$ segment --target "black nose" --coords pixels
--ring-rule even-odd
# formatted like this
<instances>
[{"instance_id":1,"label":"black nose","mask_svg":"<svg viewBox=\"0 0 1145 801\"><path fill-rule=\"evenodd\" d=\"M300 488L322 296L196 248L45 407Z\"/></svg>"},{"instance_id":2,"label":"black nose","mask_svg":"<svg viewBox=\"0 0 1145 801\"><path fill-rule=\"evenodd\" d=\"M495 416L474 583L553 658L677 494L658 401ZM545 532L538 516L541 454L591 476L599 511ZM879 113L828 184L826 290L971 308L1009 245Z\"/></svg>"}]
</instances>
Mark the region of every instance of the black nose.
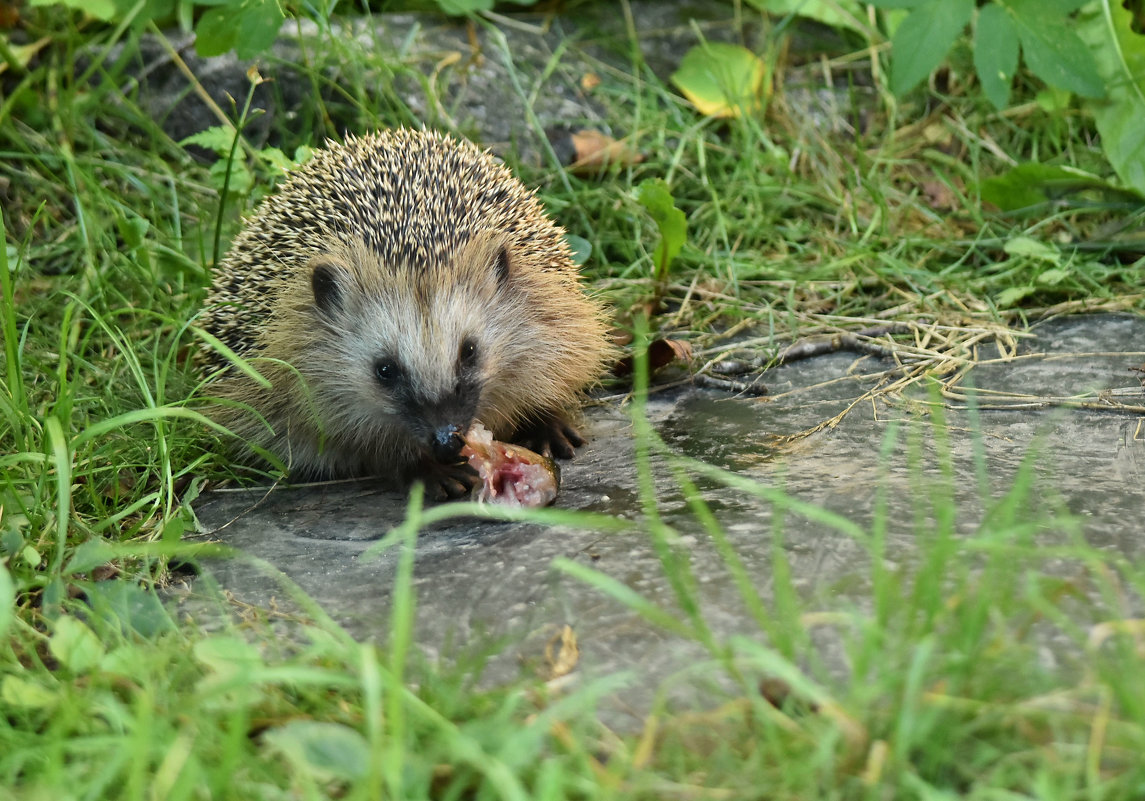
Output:
<instances>
[{"instance_id":1,"label":"black nose","mask_svg":"<svg viewBox=\"0 0 1145 801\"><path fill-rule=\"evenodd\" d=\"M449 464L459 461L460 455L464 442L457 426L450 424L437 429L432 436L431 447L434 459L443 464Z\"/></svg>"}]
</instances>

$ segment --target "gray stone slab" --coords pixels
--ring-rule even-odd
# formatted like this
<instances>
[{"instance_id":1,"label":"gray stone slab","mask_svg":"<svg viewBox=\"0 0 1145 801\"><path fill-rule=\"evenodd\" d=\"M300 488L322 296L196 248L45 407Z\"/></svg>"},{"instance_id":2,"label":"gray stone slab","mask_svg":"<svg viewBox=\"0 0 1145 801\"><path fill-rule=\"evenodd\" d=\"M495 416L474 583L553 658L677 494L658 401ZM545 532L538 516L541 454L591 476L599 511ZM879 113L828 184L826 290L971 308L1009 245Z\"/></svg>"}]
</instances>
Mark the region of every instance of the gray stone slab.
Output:
<instances>
[{"instance_id":1,"label":"gray stone slab","mask_svg":"<svg viewBox=\"0 0 1145 801\"><path fill-rule=\"evenodd\" d=\"M639 532L612 534L530 524L457 519L420 534L416 551L417 643L432 658L495 641L505 643L487 678L496 682L541 661L543 641L565 623L574 626L581 650L580 672L591 677L633 668L642 677L622 699L640 709L665 679L703 657L700 647L667 634L594 589L551 568L555 557L571 558L611 576L665 609L678 608L649 536ZM858 406L835 427L786 444L781 438L812 428L848 406L874 382L854 369L856 354L839 353L783 366L765 376L773 390L803 388L774 400L737 398L691 387L652 394L647 414L669 450L742 474L867 527L881 486L889 505L887 564L909 569L931 491L940 483L930 421L919 411L925 396ZM960 532L975 531L991 501L1008 490L1019 467L1034 449L1036 503L1077 516L1089 543L1140 560L1145 549L1138 518L1145 503L1145 432L1134 414L1054 407L1005 410L987 408L998 399L982 395L977 425L961 402L946 404ZM396 552L366 560L364 552L404 517L404 499L366 481L291 489L212 492L195 509L211 536L277 566L358 637L385 641ZM1021 345L1021 359L978 365L963 384L1059 397L1122 388L1125 402L1145 404L1136 367L1145 361L1145 318L1112 315L1060 319L1038 326ZM618 401L606 399L588 410L592 441L564 469L557 506L635 518L641 514L630 416ZM783 547L799 591L825 609L868 608L869 563L865 546L831 527L788 512L783 522ZM698 580L704 618L717 635L760 634L731 581L726 566L677 487L666 453L655 453L651 460L660 514L678 535L673 547L688 558ZM696 481L766 602L771 596L773 505L701 476ZM211 563L209 573L245 602L260 604L285 597L277 578L241 560ZM827 663L843 670L834 642L821 642ZM975 453L983 454L988 478L984 494L977 479ZM900 432L885 460L878 453L892 424ZM1049 544L1069 541L1066 532L1048 529L1037 535ZM1047 659L1054 660L1055 643L1048 642Z\"/></svg>"},{"instance_id":2,"label":"gray stone slab","mask_svg":"<svg viewBox=\"0 0 1145 801\"><path fill-rule=\"evenodd\" d=\"M308 119L305 129L329 125L332 136L378 127L367 98L360 102L346 96L346 86L384 86L405 108L391 110L409 123L456 131L503 155L514 153L525 164L551 167L550 146L566 164L573 160L566 133L587 126L622 138L634 132L612 129L611 121L630 113L610 114L610 104L631 102L606 87L613 82L630 85L636 55L625 17L607 2L578 7L576 15L516 14L514 24L472 25L437 14L391 14L335 19L325 34L310 20L286 21L279 40L263 58L240 59L232 52L204 59L195 53L193 33L168 31L164 40L145 33L135 45L93 51L89 57L103 59L109 76L177 142L221 122L203 97L233 117L250 89L249 70L254 66L266 80L254 90L252 108L260 112L249 119L243 133L254 146L293 141L301 119ZM630 3L640 62L667 83L685 51L703 41L739 42L763 52L769 35L756 16L739 14L728 4L698 4L684 0L634 0ZM854 97L876 98L864 75L839 76L836 87L823 87L818 55L844 46L838 32L796 18L789 26L791 62L785 72L789 116L806 130L846 128ZM605 80L606 91L591 93L582 88L581 80L591 72ZM322 80L315 80L310 66L319 65ZM342 47L351 63L338 63ZM330 48L331 37L341 43L338 52ZM814 63L806 70L797 64L804 59Z\"/></svg>"}]
</instances>

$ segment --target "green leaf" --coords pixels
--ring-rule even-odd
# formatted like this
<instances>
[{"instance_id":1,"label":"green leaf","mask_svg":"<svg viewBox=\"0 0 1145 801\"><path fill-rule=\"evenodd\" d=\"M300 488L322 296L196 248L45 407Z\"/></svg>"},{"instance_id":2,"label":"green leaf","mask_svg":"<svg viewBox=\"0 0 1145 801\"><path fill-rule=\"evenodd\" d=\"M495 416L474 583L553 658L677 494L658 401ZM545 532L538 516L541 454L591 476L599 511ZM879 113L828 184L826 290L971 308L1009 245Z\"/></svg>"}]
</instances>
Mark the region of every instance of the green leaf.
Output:
<instances>
[{"instance_id":1,"label":"green leaf","mask_svg":"<svg viewBox=\"0 0 1145 801\"><path fill-rule=\"evenodd\" d=\"M56 706L60 699L60 695L35 681L10 674L5 676L0 684L0 706L6 706L12 708L46 709Z\"/></svg>"},{"instance_id":2,"label":"green leaf","mask_svg":"<svg viewBox=\"0 0 1145 801\"><path fill-rule=\"evenodd\" d=\"M1083 97L1094 98L1104 96L1105 88L1093 57L1075 30L1067 26L1065 14L1054 14L1045 7L1044 0L1005 0L1005 4L1012 13L1026 64L1035 75L1049 85L1068 90Z\"/></svg>"},{"instance_id":3,"label":"green leaf","mask_svg":"<svg viewBox=\"0 0 1145 801\"><path fill-rule=\"evenodd\" d=\"M221 156L226 156L230 153L236 135L233 127L220 125L209 127L183 139L178 143L182 146L195 145L210 150Z\"/></svg>"},{"instance_id":4,"label":"green leaf","mask_svg":"<svg viewBox=\"0 0 1145 801\"><path fill-rule=\"evenodd\" d=\"M95 537L78 546L64 570L65 574L71 574L87 572L95 567L111 561L115 554L114 548L105 540L99 537Z\"/></svg>"},{"instance_id":5,"label":"green leaf","mask_svg":"<svg viewBox=\"0 0 1145 801\"><path fill-rule=\"evenodd\" d=\"M1073 275L1070 270L1061 268L1052 268L1039 273L1036 279L1037 283L1052 286L1059 284Z\"/></svg>"},{"instance_id":6,"label":"green leaf","mask_svg":"<svg viewBox=\"0 0 1145 801\"><path fill-rule=\"evenodd\" d=\"M286 756L292 767L303 771L319 781L328 781L332 779L353 780L361 778L369 772L370 752L368 744L360 733L342 724L299 720L295 720L266 732L263 736L267 743Z\"/></svg>"},{"instance_id":7,"label":"green leaf","mask_svg":"<svg viewBox=\"0 0 1145 801\"><path fill-rule=\"evenodd\" d=\"M84 624L75 618L67 615L57 618L49 643L49 649L58 661L74 673L83 673L97 666L104 655L105 649L97 636Z\"/></svg>"},{"instance_id":8,"label":"green leaf","mask_svg":"<svg viewBox=\"0 0 1145 801\"><path fill-rule=\"evenodd\" d=\"M1060 263L1061 255L1058 249L1027 236L1015 236L1006 242L1003 248L1008 255L1035 259L1056 265Z\"/></svg>"},{"instance_id":9,"label":"green leaf","mask_svg":"<svg viewBox=\"0 0 1145 801\"><path fill-rule=\"evenodd\" d=\"M1036 287L1032 286L1020 286L1005 289L997 295L995 302L998 307L1006 308L1014 306L1026 297L1037 292Z\"/></svg>"},{"instance_id":10,"label":"green leaf","mask_svg":"<svg viewBox=\"0 0 1145 801\"><path fill-rule=\"evenodd\" d=\"M1039 91L1035 95L1035 101L1042 110L1051 114L1055 114L1063 111L1069 108L1074 96L1072 93L1066 90L1052 87L1048 87Z\"/></svg>"},{"instance_id":11,"label":"green leaf","mask_svg":"<svg viewBox=\"0 0 1145 801\"><path fill-rule=\"evenodd\" d=\"M236 15L233 9L225 8L213 8L204 13L195 27L195 49L198 55L205 57L220 55L230 51L234 46L238 36L238 31L233 19Z\"/></svg>"},{"instance_id":12,"label":"green leaf","mask_svg":"<svg viewBox=\"0 0 1145 801\"><path fill-rule=\"evenodd\" d=\"M842 28L852 30L864 35L868 33L868 26L865 22L866 14L861 4L855 0L748 0L748 4L759 10L775 16L795 15L816 21L833 28ZM923 0L906 1L912 5Z\"/></svg>"},{"instance_id":13,"label":"green leaf","mask_svg":"<svg viewBox=\"0 0 1145 801\"><path fill-rule=\"evenodd\" d=\"M764 62L750 50L738 45L712 42L699 44L685 54L671 80L702 114L719 117L737 117L746 112L751 113L760 109L760 95L769 93L770 85L765 79L767 71Z\"/></svg>"},{"instance_id":14,"label":"green leaf","mask_svg":"<svg viewBox=\"0 0 1145 801\"><path fill-rule=\"evenodd\" d=\"M898 27L892 39L890 87L894 94L901 95L913 88L928 76L942 61L971 18L974 8L974 0L931 0L914 8Z\"/></svg>"},{"instance_id":15,"label":"green leaf","mask_svg":"<svg viewBox=\"0 0 1145 801\"><path fill-rule=\"evenodd\" d=\"M256 668L263 667L263 660L257 648L243 640L234 637L216 636L196 642L193 650L194 656L199 662L216 673L220 679L226 680L235 676L249 674Z\"/></svg>"},{"instance_id":16,"label":"green leaf","mask_svg":"<svg viewBox=\"0 0 1145 801\"><path fill-rule=\"evenodd\" d=\"M35 568L39 566L43 558L39 551L30 544L26 544L21 552L21 556L25 563L31 567Z\"/></svg>"},{"instance_id":17,"label":"green leaf","mask_svg":"<svg viewBox=\"0 0 1145 801\"><path fill-rule=\"evenodd\" d=\"M16 602L15 585L6 567L0 563L0 642L4 639L16 616L15 610Z\"/></svg>"},{"instance_id":18,"label":"green leaf","mask_svg":"<svg viewBox=\"0 0 1145 801\"><path fill-rule=\"evenodd\" d=\"M437 0L438 5L445 14L453 16L467 16L480 11L487 11L492 10L494 4L493 0Z\"/></svg>"},{"instance_id":19,"label":"green leaf","mask_svg":"<svg viewBox=\"0 0 1145 801\"><path fill-rule=\"evenodd\" d=\"M580 266L586 263L592 252L592 244L587 239L571 234L565 233L565 239L566 243L569 248L572 255L572 260L575 265Z\"/></svg>"},{"instance_id":20,"label":"green leaf","mask_svg":"<svg viewBox=\"0 0 1145 801\"><path fill-rule=\"evenodd\" d=\"M657 280L664 280L667 276L669 265L678 254L686 239L687 220L683 211L675 207L673 197L665 181L659 178L643 180L637 188L636 199L648 212L658 227L661 239L654 253Z\"/></svg>"},{"instance_id":21,"label":"green leaf","mask_svg":"<svg viewBox=\"0 0 1145 801\"><path fill-rule=\"evenodd\" d=\"M1124 185L1145 195L1145 108L1145 37L1133 32L1134 18L1132 12L1109 0L1104 0L1083 14L1079 22L1079 32L1096 60L1098 70L1108 89L1106 99L1089 102L1087 106L1094 116L1104 152Z\"/></svg>"},{"instance_id":22,"label":"green leaf","mask_svg":"<svg viewBox=\"0 0 1145 801\"><path fill-rule=\"evenodd\" d=\"M132 632L149 639L174 628L173 622L157 596L143 587L127 581L118 580L91 583L86 590L89 600L94 610L104 619L114 624L123 632Z\"/></svg>"},{"instance_id":23,"label":"green leaf","mask_svg":"<svg viewBox=\"0 0 1145 801\"><path fill-rule=\"evenodd\" d=\"M283 11L276 0L243 0L236 9L234 4L213 8L204 13L195 27L195 49L198 54L205 57L220 55L234 49L238 58L247 59L259 55L273 44L285 18Z\"/></svg>"},{"instance_id":24,"label":"green leaf","mask_svg":"<svg viewBox=\"0 0 1145 801\"><path fill-rule=\"evenodd\" d=\"M1072 167L1027 163L1014 168L1000 175L984 180L980 186L980 193L983 200L996 206L1003 211L1014 211L1035 206L1068 197L1091 201L1095 203L1120 202L1138 202L1142 199L1140 194L1116 186L1096 175Z\"/></svg>"},{"instance_id":25,"label":"green leaf","mask_svg":"<svg viewBox=\"0 0 1145 801\"><path fill-rule=\"evenodd\" d=\"M1013 78L1018 66L1019 48L1017 32L1012 19L1006 8L999 4L994 3L980 8L975 30L974 49L974 64L985 94L990 103L999 111L1008 105Z\"/></svg>"},{"instance_id":26,"label":"green leaf","mask_svg":"<svg viewBox=\"0 0 1145 801\"><path fill-rule=\"evenodd\" d=\"M868 0L868 4L878 8L891 9L912 9L931 1L932 0Z\"/></svg>"},{"instance_id":27,"label":"green leaf","mask_svg":"<svg viewBox=\"0 0 1145 801\"><path fill-rule=\"evenodd\" d=\"M30 0L29 5L33 7L59 5L83 12L101 21L108 22L116 18L118 10L115 0Z\"/></svg>"}]
</instances>

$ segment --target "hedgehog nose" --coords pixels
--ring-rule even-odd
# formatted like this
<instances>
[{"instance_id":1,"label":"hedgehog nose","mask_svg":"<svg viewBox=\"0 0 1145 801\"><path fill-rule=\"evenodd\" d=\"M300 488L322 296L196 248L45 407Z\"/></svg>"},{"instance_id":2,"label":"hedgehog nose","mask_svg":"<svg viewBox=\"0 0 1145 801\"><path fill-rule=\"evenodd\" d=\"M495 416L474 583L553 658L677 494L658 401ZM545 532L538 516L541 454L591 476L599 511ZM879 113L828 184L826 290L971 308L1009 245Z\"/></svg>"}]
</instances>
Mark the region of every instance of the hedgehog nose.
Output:
<instances>
[{"instance_id":1,"label":"hedgehog nose","mask_svg":"<svg viewBox=\"0 0 1145 801\"><path fill-rule=\"evenodd\" d=\"M460 452L465 443L457 426L450 423L437 429L432 435L431 444L433 456L439 463L446 464L457 462L460 458Z\"/></svg>"}]
</instances>

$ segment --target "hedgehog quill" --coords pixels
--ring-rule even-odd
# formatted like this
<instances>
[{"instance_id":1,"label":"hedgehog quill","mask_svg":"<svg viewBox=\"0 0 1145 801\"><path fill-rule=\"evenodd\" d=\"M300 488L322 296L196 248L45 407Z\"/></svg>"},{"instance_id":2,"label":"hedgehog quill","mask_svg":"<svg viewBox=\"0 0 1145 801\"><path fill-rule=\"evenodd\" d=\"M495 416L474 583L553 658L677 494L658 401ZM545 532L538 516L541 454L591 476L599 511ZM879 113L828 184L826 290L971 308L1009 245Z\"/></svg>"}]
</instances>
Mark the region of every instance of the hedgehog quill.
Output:
<instances>
[{"instance_id":1,"label":"hedgehog quill","mask_svg":"<svg viewBox=\"0 0 1145 801\"><path fill-rule=\"evenodd\" d=\"M516 442L544 454L567 458L585 441L569 417L585 388L599 377L610 353L603 306L585 292L559 226L547 217L537 197L488 154L468 142L431 132L397 129L331 144L289 175L277 192L263 201L220 263L199 324L247 361L272 384L267 389L228 362L216 349L205 351L215 397L222 399L213 416L244 441L246 458L266 449L282 460L297 479L373 476L406 481L423 480L436 497L458 497L473 488L478 475L461 460L464 434L479 420L497 439Z\"/></svg>"}]
</instances>

